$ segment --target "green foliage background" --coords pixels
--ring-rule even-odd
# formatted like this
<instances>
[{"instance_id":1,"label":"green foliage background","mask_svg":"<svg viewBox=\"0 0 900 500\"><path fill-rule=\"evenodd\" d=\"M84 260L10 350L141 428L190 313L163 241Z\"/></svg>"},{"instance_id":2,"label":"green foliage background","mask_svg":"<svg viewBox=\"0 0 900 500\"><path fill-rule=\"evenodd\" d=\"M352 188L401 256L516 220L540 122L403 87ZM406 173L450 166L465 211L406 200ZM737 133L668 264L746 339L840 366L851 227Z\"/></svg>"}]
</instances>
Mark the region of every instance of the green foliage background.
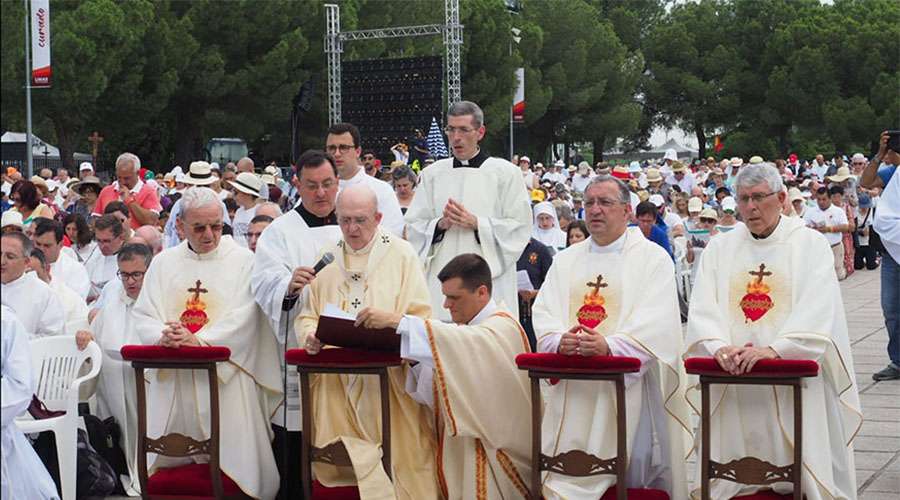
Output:
<instances>
[{"instance_id":1,"label":"green foliage background","mask_svg":"<svg viewBox=\"0 0 900 500\"><path fill-rule=\"evenodd\" d=\"M516 151L545 159L553 143L593 144L596 159L601 150L621 142L627 148L645 147L653 126L678 126L695 134L703 149L720 133L726 145L720 156L760 154L769 157L795 152L804 155L865 150L880 130L900 127L900 3L895 0L836 0L831 6L812 0L523 0L520 13L508 13L502 0L461 0L461 21L464 26L463 97L480 103L487 113L486 149L499 155L507 152L508 117L516 67L526 68L526 122L516 128ZM105 165L123 149L137 153L151 169L164 170L200 157L205 141L212 136L245 137L261 158L286 160L290 145L290 102L301 84L312 77L317 83L317 96L302 128L304 147L321 146L327 119L325 103L324 2L311 0L51 0L53 88L33 91L34 133L59 146L65 159L75 150L90 151L87 136L96 129L104 136ZM5 130L24 130L24 6L21 0L1 0L2 98L0 125ZM338 0L344 30L443 23L443 0ZM444 54L440 36L346 43L344 60ZM521 40L510 52L511 27L522 29Z\"/></svg>"}]
</instances>

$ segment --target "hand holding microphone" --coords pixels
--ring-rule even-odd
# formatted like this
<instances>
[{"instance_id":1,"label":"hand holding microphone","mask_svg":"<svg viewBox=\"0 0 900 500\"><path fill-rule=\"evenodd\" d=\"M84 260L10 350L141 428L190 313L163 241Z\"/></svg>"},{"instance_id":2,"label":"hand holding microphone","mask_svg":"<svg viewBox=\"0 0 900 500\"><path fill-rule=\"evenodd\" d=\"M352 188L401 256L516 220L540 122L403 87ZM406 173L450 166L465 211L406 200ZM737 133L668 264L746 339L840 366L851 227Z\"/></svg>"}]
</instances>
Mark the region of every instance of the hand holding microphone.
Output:
<instances>
[{"instance_id":1,"label":"hand holding microphone","mask_svg":"<svg viewBox=\"0 0 900 500\"><path fill-rule=\"evenodd\" d=\"M315 277L318 272L334 260L334 256L330 252L324 254L318 262L312 268L305 266L300 266L295 269L293 273L289 284L288 291L288 296L295 296L299 294L305 286L309 284Z\"/></svg>"}]
</instances>

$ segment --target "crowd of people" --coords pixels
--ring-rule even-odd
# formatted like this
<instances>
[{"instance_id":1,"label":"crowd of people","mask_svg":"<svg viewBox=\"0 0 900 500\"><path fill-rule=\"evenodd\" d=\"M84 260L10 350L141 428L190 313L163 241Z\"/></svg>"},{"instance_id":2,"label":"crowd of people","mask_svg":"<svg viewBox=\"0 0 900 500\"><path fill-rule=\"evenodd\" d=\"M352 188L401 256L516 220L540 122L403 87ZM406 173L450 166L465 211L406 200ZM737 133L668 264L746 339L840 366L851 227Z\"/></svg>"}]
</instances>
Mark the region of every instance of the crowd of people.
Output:
<instances>
[{"instance_id":1,"label":"crowd of people","mask_svg":"<svg viewBox=\"0 0 900 500\"><path fill-rule=\"evenodd\" d=\"M354 466L313 465L315 480L327 487L357 485L362 498L505 498L526 495L531 471L528 374L516 368L515 355L534 351L575 357L628 356L641 360L640 372L627 375L629 487L658 487L677 500L690 496L684 462L700 435L691 416L700 392L681 367L684 356L711 356L729 374L747 374L760 359L815 359L823 370L803 388L818 414L803 421L804 431L817 437L804 443L803 490L808 499L857 498L851 441L862 421L839 282L857 270L882 268L882 302L888 331L890 363L875 380L900 379L900 251L900 148L886 132L877 155L765 161L762 157L682 160L671 150L661 160L618 165L552 162L547 167L522 155L507 161L479 148L486 128L480 107L466 100L450 107L445 130L452 157L411 162L409 149L391 148L396 161L383 168L364 150L358 129L347 122L330 126L322 149L303 152L287 178L275 164L259 169L249 157L222 166L200 160L162 174L143 167L137 155L123 152L115 162L115 179L105 186L88 162L81 165L77 179L61 168L26 179L12 166L2 176L3 464L3 498L55 498L46 481L20 481L10 475L14 469L44 478L43 465L26 448L5 446L35 386L27 367L28 339L67 334L80 350L95 341L105 353L90 412L119 423L127 466L120 487L127 495L139 495L135 375L127 363L109 354L128 344L230 347L231 359L219 367L221 469L251 498L299 498L301 411L298 381L285 364L284 350L299 348L314 356L331 347L318 338L321 316L350 316L359 327L397 331L403 364L389 369L393 473L382 470L379 383L373 376L313 375L314 447L343 442ZM603 458L615 449L615 393L604 385L584 380L542 386L544 453L551 457L575 448ZM712 426L730 439L712 440L712 454L720 461L749 454L776 464L790 461L791 438L771 431L791 415L791 398L767 388L734 387L722 393ZM148 436L170 433L208 437L205 379L161 369L147 374L149 398ZM572 477L545 471L542 494L548 498L598 498L615 484L615 476ZM713 480L713 499L751 493L761 487ZM186 462L153 454L148 463L151 473ZM333 263L313 269L324 253L333 255ZM790 483L774 483L775 492L790 491Z\"/></svg>"}]
</instances>

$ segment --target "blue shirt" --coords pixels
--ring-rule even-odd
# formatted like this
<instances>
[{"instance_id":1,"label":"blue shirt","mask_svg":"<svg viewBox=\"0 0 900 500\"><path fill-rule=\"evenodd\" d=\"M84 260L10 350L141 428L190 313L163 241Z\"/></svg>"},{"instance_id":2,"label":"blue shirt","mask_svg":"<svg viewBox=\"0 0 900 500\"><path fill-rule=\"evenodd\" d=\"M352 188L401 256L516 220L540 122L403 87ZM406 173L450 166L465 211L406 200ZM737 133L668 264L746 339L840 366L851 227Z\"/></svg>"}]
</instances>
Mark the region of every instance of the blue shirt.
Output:
<instances>
[{"instance_id":1,"label":"blue shirt","mask_svg":"<svg viewBox=\"0 0 900 500\"><path fill-rule=\"evenodd\" d=\"M653 225L648 239L662 247L674 261L674 256L671 248L669 242L666 230L661 228L657 225ZM638 225L632 224L629 226L635 227Z\"/></svg>"},{"instance_id":2,"label":"blue shirt","mask_svg":"<svg viewBox=\"0 0 900 500\"><path fill-rule=\"evenodd\" d=\"M877 174L882 180L884 186L887 186L889 182L896 170L897 166L892 165L888 165L883 167L878 170Z\"/></svg>"}]
</instances>

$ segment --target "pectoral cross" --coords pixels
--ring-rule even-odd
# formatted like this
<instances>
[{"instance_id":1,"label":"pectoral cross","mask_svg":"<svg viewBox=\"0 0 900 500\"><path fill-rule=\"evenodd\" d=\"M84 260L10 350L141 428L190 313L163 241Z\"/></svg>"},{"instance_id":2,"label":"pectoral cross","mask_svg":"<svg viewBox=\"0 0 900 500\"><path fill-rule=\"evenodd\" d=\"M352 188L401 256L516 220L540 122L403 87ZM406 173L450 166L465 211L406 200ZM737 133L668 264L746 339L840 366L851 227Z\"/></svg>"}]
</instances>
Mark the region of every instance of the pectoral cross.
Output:
<instances>
[{"instance_id":1,"label":"pectoral cross","mask_svg":"<svg viewBox=\"0 0 900 500\"><path fill-rule=\"evenodd\" d=\"M764 277L772 275L773 273L765 270L766 267L765 264L760 264L759 271L750 271L749 274L757 277L757 283L762 283Z\"/></svg>"},{"instance_id":2,"label":"pectoral cross","mask_svg":"<svg viewBox=\"0 0 900 500\"><path fill-rule=\"evenodd\" d=\"M209 291L206 289L201 287L201 281L197 280L194 288L189 288L187 291L194 293L193 301L198 301L201 293L206 293Z\"/></svg>"},{"instance_id":3,"label":"pectoral cross","mask_svg":"<svg viewBox=\"0 0 900 500\"><path fill-rule=\"evenodd\" d=\"M92 143L92 152L94 172L98 171L98 156L99 144L104 141L104 137L100 135L97 131L94 131L92 135L88 137L88 141Z\"/></svg>"},{"instance_id":4,"label":"pectoral cross","mask_svg":"<svg viewBox=\"0 0 900 500\"><path fill-rule=\"evenodd\" d=\"M351 304L355 310L357 308L362 304L361 301L357 298L355 298Z\"/></svg>"},{"instance_id":5,"label":"pectoral cross","mask_svg":"<svg viewBox=\"0 0 900 500\"><path fill-rule=\"evenodd\" d=\"M594 289L593 294L598 294L600 288L609 286L607 285L609 284L603 283L603 279L602 274L598 274L596 282L589 282L585 285Z\"/></svg>"}]
</instances>

